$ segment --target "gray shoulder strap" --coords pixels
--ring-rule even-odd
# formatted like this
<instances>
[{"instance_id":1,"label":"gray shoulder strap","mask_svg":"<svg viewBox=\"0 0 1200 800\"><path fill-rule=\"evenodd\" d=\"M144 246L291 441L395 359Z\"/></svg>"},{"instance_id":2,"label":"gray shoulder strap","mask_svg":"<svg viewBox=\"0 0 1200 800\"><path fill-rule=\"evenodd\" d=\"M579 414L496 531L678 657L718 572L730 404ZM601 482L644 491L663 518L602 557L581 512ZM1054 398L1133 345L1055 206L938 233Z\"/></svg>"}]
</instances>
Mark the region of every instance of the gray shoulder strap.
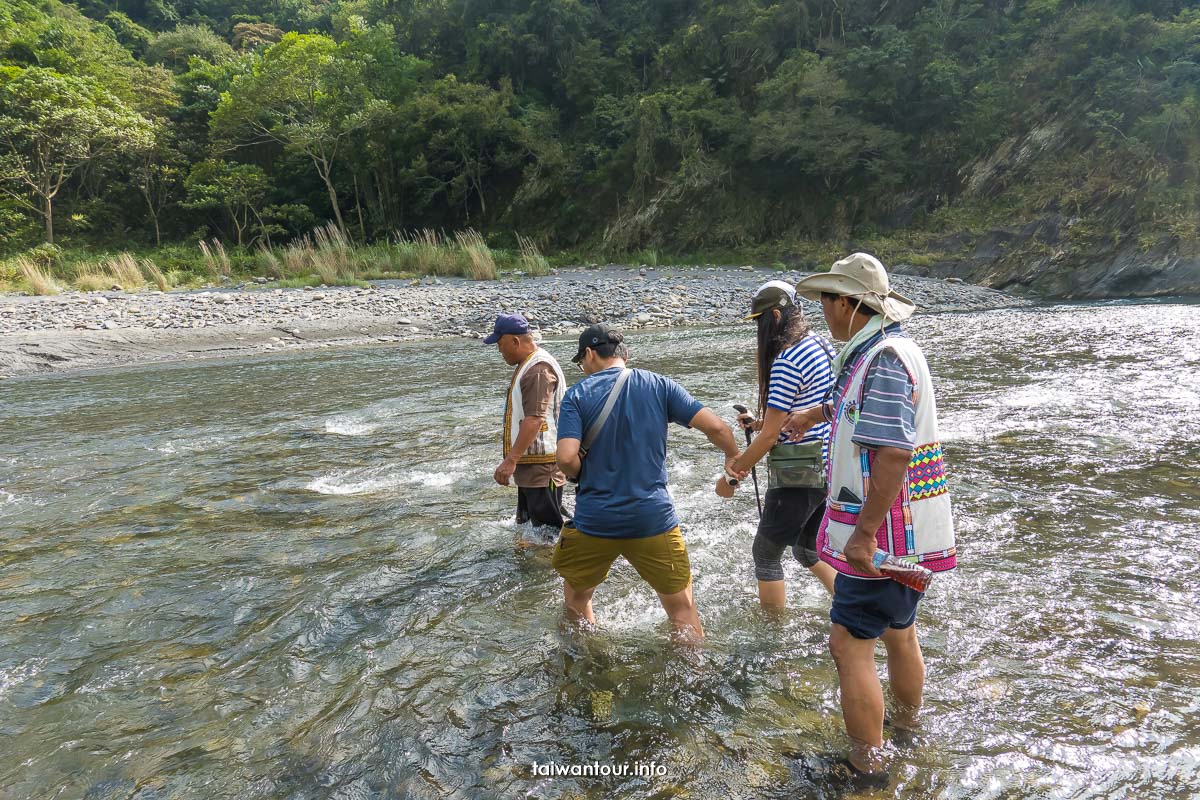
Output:
<instances>
[{"instance_id":1,"label":"gray shoulder strap","mask_svg":"<svg viewBox=\"0 0 1200 800\"><path fill-rule=\"evenodd\" d=\"M589 450L609 417L632 370L625 368L617 377L608 395L605 403L599 415L588 429L581 444L581 449L585 451Z\"/></svg>"}]
</instances>

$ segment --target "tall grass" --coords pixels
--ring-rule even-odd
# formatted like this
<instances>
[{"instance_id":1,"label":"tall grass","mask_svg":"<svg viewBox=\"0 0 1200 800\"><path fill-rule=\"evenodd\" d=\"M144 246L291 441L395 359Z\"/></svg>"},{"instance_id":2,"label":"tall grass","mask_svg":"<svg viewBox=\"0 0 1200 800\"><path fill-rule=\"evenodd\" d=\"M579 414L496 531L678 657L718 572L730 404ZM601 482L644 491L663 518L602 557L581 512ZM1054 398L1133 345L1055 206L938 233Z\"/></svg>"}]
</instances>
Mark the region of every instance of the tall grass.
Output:
<instances>
[{"instance_id":1,"label":"tall grass","mask_svg":"<svg viewBox=\"0 0 1200 800\"><path fill-rule=\"evenodd\" d=\"M259 245L256 254L258 267L265 276L281 279L285 276L285 272L283 262L280 257L271 249L265 245Z\"/></svg>"},{"instance_id":2,"label":"tall grass","mask_svg":"<svg viewBox=\"0 0 1200 800\"><path fill-rule=\"evenodd\" d=\"M496 280L501 270L519 270L528 275L545 275L551 267L532 238L517 235L518 250L491 249L481 234L473 229L450 233L427 229L396 234L392 241L357 246L336 226L328 225L283 247L258 246L256 250L226 249L219 239L202 240L198 246L167 245L145 255L136 253L97 254L84 251L57 251L53 258L40 259L32 252L0 262L0 286L22 287L38 294L52 294L71 287L84 291L138 291L150 286L166 292L175 286L201 286L223 278L265 276L288 285L364 285L365 280L410 277L416 275L459 276L480 280Z\"/></svg>"},{"instance_id":3,"label":"tall grass","mask_svg":"<svg viewBox=\"0 0 1200 800\"><path fill-rule=\"evenodd\" d=\"M532 276L540 276L548 274L550 270L549 262L541 253L535 242L531 239L520 234L516 234L519 250L519 260L525 273Z\"/></svg>"},{"instance_id":4,"label":"tall grass","mask_svg":"<svg viewBox=\"0 0 1200 800\"><path fill-rule=\"evenodd\" d=\"M137 289L145 285L146 281L138 264L134 257L128 253L121 253L104 264L105 269L114 277L116 282L125 290Z\"/></svg>"},{"instance_id":5,"label":"tall grass","mask_svg":"<svg viewBox=\"0 0 1200 800\"><path fill-rule=\"evenodd\" d=\"M364 266L362 256L367 251L355 247L336 225L330 224L290 244L277 253L265 247L259 249L257 261L261 269L269 275L280 280L307 283L310 276L321 283L328 285L360 284L359 271Z\"/></svg>"},{"instance_id":6,"label":"tall grass","mask_svg":"<svg viewBox=\"0 0 1200 800\"><path fill-rule=\"evenodd\" d=\"M231 277L231 263L228 255L222 243L219 239L214 238L211 243L201 240L199 244L205 263L210 272L222 277Z\"/></svg>"},{"instance_id":7,"label":"tall grass","mask_svg":"<svg viewBox=\"0 0 1200 800\"><path fill-rule=\"evenodd\" d=\"M78 263L74 266L73 286L82 291L100 291L110 289L119 289L125 291L139 290L152 283L161 291L168 291L173 285L155 263L149 259L138 260L129 253L123 253L97 261L86 261Z\"/></svg>"},{"instance_id":8,"label":"tall grass","mask_svg":"<svg viewBox=\"0 0 1200 800\"><path fill-rule=\"evenodd\" d=\"M357 255L343 231L332 223L324 227L315 229L312 236L313 243L310 259L314 272L327 286L356 281L358 268Z\"/></svg>"},{"instance_id":9,"label":"tall grass","mask_svg":"<svg viewBox=\"0 0 1200 800\"><path fill-rule=\"evenodd\" d=\"M398 233L395 240L396 256L396 264L401 270L428 275L450 275L461 274L459 254L456 247L438 232L427 228L418 230L410 234Z\"/></svg>"},{"instance_id":10,"label":"tall grass","mask_svg":"<svg viewBox=\"0 0 1200 800\"><path fill-rule=\"evenodd\" d=\"M154 262L148 259L144 259L141 263L141 267L143 272L159 291L166 292L171 288L171 284L167 278Z\"/></svg>"},{"instance_id":11,"label":"tall grass","mask_svg":"<svg viewBox=\"0 0 1200 800\"><path fill-rule=\"evenodd\" d=\"M456 234L456 240L469 261L469 269L468 276L476 280L493 280L497 278L498 274L493 254L481 235L472 229L467 229Z\"/></svg>"},{"instance_id":12,"label":"tall grass","mask_svg":"<svg viewBox=\"0 0 1200 800\"><path fill-rule=\"evenodd\" d=\"M32 261L19 257L16 261L18 269L28 288L32 294L43 296L60 294L61 288L47 269L43 269Z\"/></svg>"}]
</instances>

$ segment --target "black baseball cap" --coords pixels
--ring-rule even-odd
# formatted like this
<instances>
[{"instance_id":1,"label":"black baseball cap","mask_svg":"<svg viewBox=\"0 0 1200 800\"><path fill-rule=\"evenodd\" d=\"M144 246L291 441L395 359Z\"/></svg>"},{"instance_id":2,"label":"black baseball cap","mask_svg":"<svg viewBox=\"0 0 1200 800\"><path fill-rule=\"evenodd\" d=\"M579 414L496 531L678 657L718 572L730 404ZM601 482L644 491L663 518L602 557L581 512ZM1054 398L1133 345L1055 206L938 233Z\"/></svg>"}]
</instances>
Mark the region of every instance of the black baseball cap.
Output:
<instances>
[{"instance_id":1,"label":"black baseball cap","mask_svg":"<svg viewBox=\"0 0 1200 800\"><path fill-rule=\"evenodd\" d=\"M623 342L623 334L604 323L598 323L585 328L579 339L578 351L571 361L577 364L582 361L588 348L597 349L606 345L614 345Z\"/></svg>"}]
</instances>

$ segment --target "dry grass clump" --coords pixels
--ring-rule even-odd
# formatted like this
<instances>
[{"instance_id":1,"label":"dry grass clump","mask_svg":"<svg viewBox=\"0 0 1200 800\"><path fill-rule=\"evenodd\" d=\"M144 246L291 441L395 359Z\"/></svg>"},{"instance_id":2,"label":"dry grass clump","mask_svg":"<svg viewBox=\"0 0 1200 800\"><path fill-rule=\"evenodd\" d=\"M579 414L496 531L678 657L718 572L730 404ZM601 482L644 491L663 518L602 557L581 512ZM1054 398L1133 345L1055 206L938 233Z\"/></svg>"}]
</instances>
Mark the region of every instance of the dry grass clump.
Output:
<instances>
[{"instance_id":1,"label":"dry grass clump","mask_svg":"<svg viewBox=\"0 0 1200 800\"><path fill-rule=\"evenodd\" d=\"M280 256L271 249L265 245L259 245L257 253L258 262L261 270L266 276L279 279L285 277L285 270L283 262Z\"/></svg>"},{"instance_id":2,"label":"dry grass clump","mask_svg":"<svg viewBox=\"0 0 1200 800\"><path fill-rule=\"evenodd\" d=\"M114 278L109 274L95 270L92 265L85 265L77 269L73 283L76 288L83 292L104 291L112 288L114 284Z\"/></svg>"},{"instance_id":3,"label":"dry grass clump","mask_svg":"<svg viewBox=\"0 0 1200 800\"><path fill-rule=\"evenodd\" d=\"M30 260L19 256L15 261L18 270L31 294L42 296L55 295L61 293L61 288L54 279L51 273Z\"/></svg>"},{"instance_id":4,"label":"dry grass clump","mask_svg":"<svg viewBox=\"0 0 1200 800\"><path fill-rule=\"evenodd\" d=\"M410 234L398 233L396 237L393 263L403 270L426 275L449 275L460 274L459 250L439 233L431 229L420 229Z\"/></svg>"},{"instance_id":5,"label":"dry grass clump","mask_svg":"<svg viewBox=\"0 0 1200 800\"><path fill-rule=\"evenodd\" d=\"M146 259L139 261L129 253L122 253L116 256L97 262L84 262L75 266L73 284L79 290L88 292L115 289L126 291L136 291L152 283L158 290L166 292L171 288L171 283L153 261Z\"/></svg>"},{"instance_id":6,"label":"dry grass clump","mask_svg":"<svg viewBox=\"0 0 1200 800\"><path fill-rule=\"evenodd\" d=\"M312 243L309 258L314 272L327 286L357 280L357 261L353 247L343 231L332 223L313 231Z\"/></svg>"},{"instance_id":7,"label":"dry grass clump","mask_svg":"<svg viewBox=\"0 0 1200 800\"><path fill-rule=\"evenodd\" d=\"M332 223L291 243L278 253L264 247L259 250L259 262L267 274L282 280L292 280L313 276L326 285L345 285L359 283L360 254L344 233Z\"/></svg>"},{"instance_id":8,"label":"dry grass clump","mask_svg":"<svg viewBox=\"0 0 1200 800\"><path fill-rule=\"evenodd\" d=\"M219 239L214 238L211 243L201 240L199 244L205 263L210 272L223 277L229 277L232 271L229 257L222 243Z\"/></svg>"},{"instance_id":9,"label":"dry grass clump","mask_svg":"<svg viewBox=\"0 0 1200 800\"><path fill-rule=\"evenodd\" d=\"M493 280L497 278L498 274L493 254L481 235L472 229L467 229L456 234L456 240L467 257L469 264L468 276L476 280Z\"/></svg>"},{"instance_id":10,"label":"dry grass clump","mask_svg":"<svg viewBox=\"0 0 1200 800\"><path fill-rule=\"evenodd\" d=\"M136 260L128 253L122 253L102 264L102 268L114 277L115 283L121 286L126 291L139 288L145 285L146 281Z\"/></svg>"},{"instance_id":11,"label":"dry grass clump","mask_svg":"<svg viewBox=\"0 0 1200 800\"><path fill-rule=\"evenodd\" d=\"M535 242L531 239L517 233L517 239L519 250L519 260L525 273L532 276L542 276L548 274L550 270L549 262L541 253Z\"/></svg>"},{"instance_id":12,"label":"dry grass clump","mask_svg":"<svg viewBox=\"0 0 1200 800\"><path fill-rule=\"evenodd\" d=\"M171 284L167 278L157 266L157 265L148 259L141 261L141 269L150 282L152 282L159 291L166 292L171 288Z\"/></svg>"},{"instance_id":13,"label":"dry grass clump","mask_svg":"<svg viewBox=\"0 0 1200 800\"><path fill-rule=\"evenodd\" d=\"M20 287L37 295L56 294L71 288L87 292L111 290L136 291L152 284L163 292L167 291L176 283L163 273L150 258L139 259L127 252L111 256L76 257L39 258L38 247L28 253L6 261L0 261L0 282L15 288Z\"/></svg>"}]
</instances>

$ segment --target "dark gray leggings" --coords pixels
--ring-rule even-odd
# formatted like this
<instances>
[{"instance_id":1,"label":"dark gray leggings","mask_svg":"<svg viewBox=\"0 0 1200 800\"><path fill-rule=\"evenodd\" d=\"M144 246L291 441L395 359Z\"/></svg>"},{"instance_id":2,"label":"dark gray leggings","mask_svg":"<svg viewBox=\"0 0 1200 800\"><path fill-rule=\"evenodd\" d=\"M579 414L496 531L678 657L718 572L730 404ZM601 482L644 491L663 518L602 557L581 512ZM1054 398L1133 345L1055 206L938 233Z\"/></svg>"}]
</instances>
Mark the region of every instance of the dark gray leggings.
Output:
<instances>
[{"instance_id":1,"label":"dark gray leggings","mask_svg":"<svg viewBox=\"0 0 1200 800\"><path fill-rule=\"evenodd\" d=\"M787 545L778 544L758 533L755 537L752 549L755 566L756 579L760 581L783 581L785 576L782 561L782 557ZM815 551L804 547L803 543L797 543L790 546L794 556L805 568L810 568L820 561Z\"/></svg>"},{"instance_id":2,"label":"dark gray leggings","mask_svg":"<svg viewBox=\"0 0 1200 800\"><path fill-rule=\"evenodd\" d=\"M779 581L785 578L781 559L785 549L791 547L794 557L808 569L820 562L815 544L824 509L824 491L811 489L773 489L767 491L763 513L752 547L756 579L760 581ZM778 543L779 538L795 544Z\"/></svg>"}]
</instances>

